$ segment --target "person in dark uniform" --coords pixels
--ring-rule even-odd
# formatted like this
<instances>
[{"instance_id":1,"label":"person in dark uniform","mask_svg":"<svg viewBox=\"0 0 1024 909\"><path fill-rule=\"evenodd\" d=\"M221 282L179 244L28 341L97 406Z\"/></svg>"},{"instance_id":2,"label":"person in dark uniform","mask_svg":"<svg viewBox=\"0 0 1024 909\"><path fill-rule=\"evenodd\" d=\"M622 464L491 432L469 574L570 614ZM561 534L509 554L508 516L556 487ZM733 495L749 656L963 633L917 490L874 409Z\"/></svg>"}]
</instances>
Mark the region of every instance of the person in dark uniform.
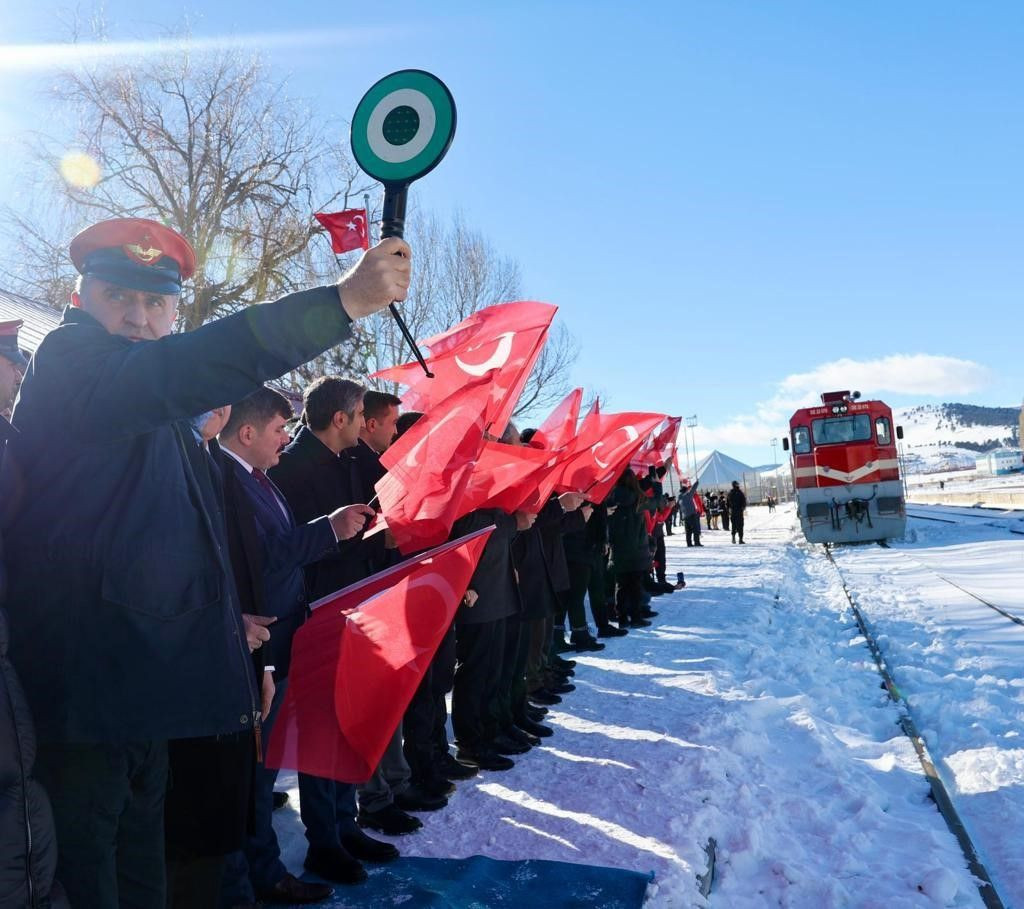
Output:
<instances>
[{"instance_id":1,"label":"person in dark uniform","mask_svg":"<svg viewBox=\"0 0 1024 909\"><path fill-rule=\"evenodd\" d=\"M165 906L164 818L168 739L234 734L260 723L260 701L223 538L195 474L190 418L250 393L264 381L284 374L351 337L351 322L406 296L410 274L409 246L392 238L369 250L338 284L288 295L273 303L253 306L187 333L172 335L182 283L195 271L195 254L183 236L154 221L132 218L101 222L76 235L69 252L81 278L59 326L44 338L26 373L11 421L20 434L18 457L23 495L9 533L11 653L37 723L40 743L36 774L51 796L60 846L58 874L73 905L108 909L122 905L158 909Z\"/></svg>"},{"instance_id":2,"label":"person in dark uniform","mask_svg":"<svg viewBox=\"0 0 1024 909\"><path fill-rule=\"evenodd\" d=\"M747 504L747 499L738 481L733 480L731 489L726 498L725 513L730 514L731 522L732 542L736 544L737 540L740 544L744 543L744 515Z\"/></svg>"},{"instance_id":3,"label":"person in dark uniform","mask_svg":"<svg viewBox=\"0 0 1024 909\"><path fill-rule=\"evenodd\" d=\"M57 846L50 804L46 793L33 776L36 741L32 718L15 670L8 658L8 634L6 614L3 608L6 579L3 557L2 533L5 514L16 498L17 486L14 473L3 474L7 444L13 442L14 432L5 415L28 361L17 345L22 320L0 322L0 706L0 854L0 904L21 907L67 907L54 878L57 858Z\"/></svg>"}]
</instances>

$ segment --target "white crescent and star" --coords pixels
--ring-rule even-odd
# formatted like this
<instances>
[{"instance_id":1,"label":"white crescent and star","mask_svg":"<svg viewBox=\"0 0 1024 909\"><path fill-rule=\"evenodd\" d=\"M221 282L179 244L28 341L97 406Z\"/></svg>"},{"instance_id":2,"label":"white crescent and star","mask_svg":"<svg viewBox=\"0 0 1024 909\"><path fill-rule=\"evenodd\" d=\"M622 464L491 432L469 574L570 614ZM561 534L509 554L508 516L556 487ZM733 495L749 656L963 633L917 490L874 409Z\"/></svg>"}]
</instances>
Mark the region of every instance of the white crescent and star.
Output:
<instances>
[{"instance_id":1,"label":"white crescent and star","mask_svg":"<svg viewBox=\"0 0 1024 909\"><path fill-rule=\"evenodd\" d=\"M494 353L487 359L481 363L474 364L465 362L461 357L456 356L455 361L459 368L469 375L476 377L483 377L489 370L505 366L512 352L513 340L516 333L513 331L500 334L497 339L498 343Z\"/></svg>"},{"instance_id":2,"label":"white crescent and star","mask_svg":"<svg viewBox=\"0 0 1024 909\"><path fill-rule=\"evenodd\" d=\"M631 425L627 425L615 431L624 431L627 436L626 441L622 444L627 445L639 438L639 434L635 427ZM598 466L605 470L610 467L610 463L605 463L599 458L597 453L598 449L607 444L605 439L596 443L592 448L593 457Z\"/></svg>"}]
</instances>

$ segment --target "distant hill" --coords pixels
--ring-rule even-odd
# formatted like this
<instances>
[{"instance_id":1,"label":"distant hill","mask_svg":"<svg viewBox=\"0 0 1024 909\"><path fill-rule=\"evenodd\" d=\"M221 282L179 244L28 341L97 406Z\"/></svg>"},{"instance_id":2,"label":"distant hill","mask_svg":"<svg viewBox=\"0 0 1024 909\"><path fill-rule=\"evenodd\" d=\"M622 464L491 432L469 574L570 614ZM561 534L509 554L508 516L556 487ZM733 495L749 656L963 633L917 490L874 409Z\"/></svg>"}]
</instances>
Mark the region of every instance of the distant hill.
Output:
<instances>
[{"instance_id":1,"label":"distant hill","mask_svg":"<svg viewBox=\"0 0 1024 909\"><path fill-rule=\"evenodd\" d=\"M1003 447L1020 447L1019 428L1021 407L1003 407L956 403L945 403L898 409L893 413L896 423L904 427L904 444L909 472L925 472L973 467L975 458L980 453Z\"/></svg>"}]
</instances>

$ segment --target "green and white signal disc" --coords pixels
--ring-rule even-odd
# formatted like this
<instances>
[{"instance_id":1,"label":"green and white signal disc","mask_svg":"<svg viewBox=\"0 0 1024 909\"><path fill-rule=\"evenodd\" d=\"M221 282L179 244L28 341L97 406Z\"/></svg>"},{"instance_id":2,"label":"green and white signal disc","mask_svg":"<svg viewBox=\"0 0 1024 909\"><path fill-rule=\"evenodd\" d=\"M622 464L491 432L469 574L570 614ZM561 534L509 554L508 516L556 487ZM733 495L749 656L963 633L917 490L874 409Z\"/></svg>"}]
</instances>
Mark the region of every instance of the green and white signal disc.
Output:
<instances>
[{"instance_id":1,"label":"green and white signal disc","mask_svg":"<svg viewBox=\"0 0 1024 909\"><path fill-rule=\"evenodd\" d=\"M367 174L384 183L407 183L424 175L434 168L445 155L454 136L456 121L456 109L451 93L441 80L429 73L419 70L402 70L385 77L372 86L358 105L352 121L351 142L355 160Z\"/></svg>"}]
</instances>

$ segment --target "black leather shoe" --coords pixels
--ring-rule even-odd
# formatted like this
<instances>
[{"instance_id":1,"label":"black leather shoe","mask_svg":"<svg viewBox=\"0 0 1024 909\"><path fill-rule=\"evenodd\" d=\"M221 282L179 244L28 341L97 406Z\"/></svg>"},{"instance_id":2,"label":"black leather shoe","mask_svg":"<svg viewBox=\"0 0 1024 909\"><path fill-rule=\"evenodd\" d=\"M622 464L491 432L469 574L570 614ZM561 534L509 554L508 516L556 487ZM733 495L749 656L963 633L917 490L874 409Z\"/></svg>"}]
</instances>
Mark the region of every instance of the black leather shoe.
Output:
<instances>
[{"instance_id":1,"label":"black leather shoe","mask_svg":"<svg viewBox=\"0 0 1024 909\"><path fill-rule=\"evenodd\" d=\"M546 707L527 703L525 710L526 717L535 721L539 720L546 716L548 712L548 708Z\"/></svg>"},{"instance_id":2,"label":"black leather shoe","mask_svg":"<svg viewBox=\"0 0 1024 909\"><path fill-rule=\"evenodd\" d=\"M610 624L598 627L597 637L601 638L616 637L624 636L628 634L628 629L616 627Z\"/></svg>"},{"instance_id":3,"label":"black leather shoe","mask_svg":"<svg viewBox=\"0 0 1024 909\"><path fill-rule=\"evenodd\" d=\"M354 858L362 861L379 863L391 861L399 857L399 851L393 844L372 838L360 830L344 834L340 838L342 847Z\"/></svg>"},{"instance_id":4,"label":"black leather shoe","mask_svg":"<svg viewBox=\"0 0 1024 909\"><path fill-rule=\"evenodd\" d=\"M290 874L287 874L271 888L257 894L257 898L260 902L270 904L308 904L321 902L330 898L334 890L326 884L302 881ZM359 866L362 876L361 880L367 876L364 870Z\"/></svg>"},{"instance_id":5,"label":"black leather shoe","mask_svg":"<svg viewBox=\"0 0 1024 909\"><path fill-rule=\"evenodd\" d=\"M556 656L553 660L550 661L555 668L566 670L573 670L576 666L576 661L571 659L565 659Z\"/></svg>"},{"instance_id":6,"label":"black leather shoe","mask_svg":"<svg viewBox=\"0 0 1024 909\"><path fill-rule=\"evenodd\" d=\"M561 703L562 699L557 695L547 691L542 688L528 694L528 699L532 702L543 705L555 705Z\"/></svg>"},{"instance_id":7,"label":"black leather shoe","mask_svg":"<svg viewBox=\"0 0 1024 909\"><path fill-rule=\"evenodd\" d=\"M511 769L515 766L513 761L487 748L482 748L471 750L460 748L457 752L456 759L465 763L470 763L482 769L492 771L503 771Z\"/></svg>"},{"instance_id":8,"label":"black leather shoe","mask_svg":"<svg viewBox=\"0 0 1024 909\"><path fill-rule=\"evenodd\" d=\"M289 801L289 793L284 791L273 791L273 810L277 810L285 806Z\"/></svg>"},{"instance_id":9,"label":"black leather shoe","mask_svg":"<svg viewBox=\"0 0 1024 909\"><path fill-rule=\"evenodd\" d=\"M520 719L517 723L520 729L539 739L553 735L553 730L549 727L534 721L527 719Z\"/></svg>"},{"instance_id":10,"label":"black leather shoe","mask_svg":"<svg viewBox=\"0 0 1024 909\"><path fill-rule=\"evenodd\" d=\"M630 621L629 626L631 628L639 628L650 627L653 623L649 621L644 619L638 619Z\"/></svg>"},{"instance_id":11,"label":"black leather shoe","mask_svg":"<svg viewBox=\"0 0 1024 909\"><path fill-rule=\"evenodd\" d=\"M309 847L304 863L305 868L321 877L334 882L345 884L358 884L367 878L367 874L361 863L344 848L329 848Z\"/></svg>"},{"instance_id":12,"label":"black leather shoe","mask_svg":"<svg viewBox=\"0 0 1024 909\"><path fill-rule=\"evenodd\" d=\"M529 746L534 747L540 744L540 738L535 735L530 733L517 724L503 730L503 734L513 740Z\"/></svg>"},{"instance_id":13,"label":"black leather shoe","mask_svg":"<svg viewBox=\"0 0 1024 909\"><path fill-rule=\"evenodd\" d=\"M597 652L605 649L605 645L599 642L588 633L585 635L573 636L573 647L577 653L588 652Z\"/></svg>"},{"instance_id":14,"label":"black leather shoe","mask_svg":"<svg viewBox=\"0 0 1024 909\"><path fill-rule=\"evenodd\" d=\"M405 812L425 812L439 810L447 806L448 802L445 796L433 796L426 792L411 786L407 789L394 795L393 802L395 807Z\"/></svg>"},{"instance_id":15,"label":"black leather shoe","mask_svg":"<svg viewBox=\"0 0 1024 909\"><path fill-rule=\"evenodd\" d=\"M650 610L648 609L641 613L643 618L651 618L656 617L660 614L656 611Z\"/></svg>"},{"instance_id":16,"label":"black leather shoe","mask_svg":"<svg viewBox=\"0 0 1024 909\"><path fill-rule=\"evenodd\" d=\"M390 805L373 813L360 810L357 816L357 822L361 827L373 829L390 836L404 835L414 832L422 827L422 821L408 814L394 805Z\"/></svg>"},{"instance_id":17,"label":"black leather shoe","mask_svg":"<svg viewBox=\"0 0 1024 909\"><path fill-rule=\"evenodd\" d=\"M430 796L438 798L446 798L456 792L456 786L452 781L442 775L441 777L427 781L421 781L415 786Z\"/></svg>"},{"instance_id":18,"label":"black leather shoe","mask_svg":"<svg viewBox=\"0 0 1024 909\"><path fill-rule=\"evenodd\" d=\"M477 775L479 768L461 762L455 759L450 753L446 753L441 759L438 768L445 778L456 781L469 779Z\"/></svg>"},{"instance_id":19,"label":"black leather shoe","mask_svg":"<svg viewBox=\"0 0 1024 909\"><path fill-rule=\"evenodd\" d=\"M551 686L546 686L546 690L550 693L560 695L570 693L575 690L575 685L568 683L562 683Z\"/></svg>"},{"instance_id":20,"label":"black leather shoe","mask_svg":"<svg viewBox=\"0 0 1024 909\"><path fill-rule=\"evenodd\" d=\"M515 740L504 734L499 734L488 742L488 748L499 755L518 755L523 754L529 751L531 746Z\"/></svg>"}]
</instances>

